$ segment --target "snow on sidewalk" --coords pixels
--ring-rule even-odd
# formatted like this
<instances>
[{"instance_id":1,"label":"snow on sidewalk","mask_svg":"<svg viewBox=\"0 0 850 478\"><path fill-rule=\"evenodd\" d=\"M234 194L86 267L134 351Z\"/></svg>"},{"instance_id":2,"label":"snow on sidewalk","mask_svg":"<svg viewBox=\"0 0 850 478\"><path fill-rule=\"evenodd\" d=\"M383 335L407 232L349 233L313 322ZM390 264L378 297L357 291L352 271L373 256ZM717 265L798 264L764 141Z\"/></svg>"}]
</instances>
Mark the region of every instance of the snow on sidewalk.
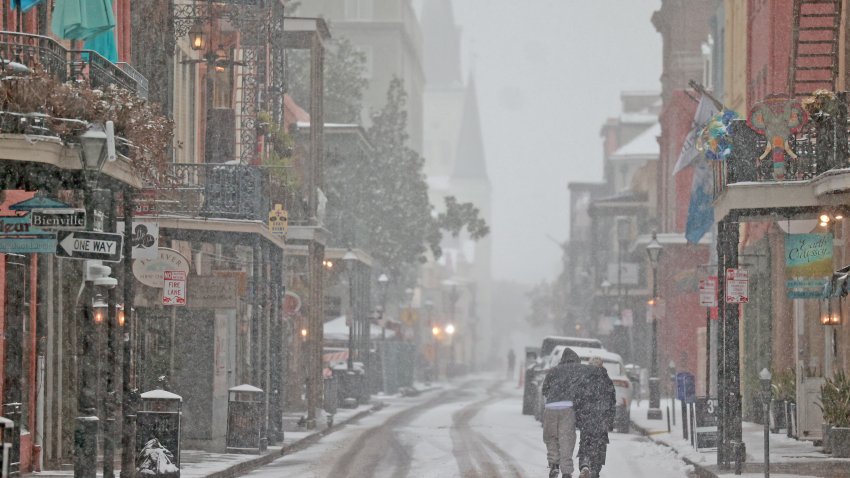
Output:
<instances>
[{"instance_id":1,"label":"snow on sidewalk","mask_svg":"<svg viewBox=\"0 0 850 478\"><path fill-rule=\"evenodd\" d=\"M632 405L631 420L635 425L643 429L652 440L670 446L681 457L702 467L714 467L717 463L717 454L715 449L705 449L697 451L691 444L689 439L683 439L680 402L675 400L675 409L676 425L671 426L671 432L667 433L667 415L671 400L662 398L660 406L663 414L663 420L647 420L648 400L634 401ZM771 467L782 465L783 471L790 466L799 465L800 470L821 466L840 467L845 464L850 470L850 459L838 459L824 453L810 441L798 440L788 437L783 433L769 433ZM764 426L744 421L742 430L747 454L746 462L750 465L764 463ZM724 471L720 476L763 476L763 473L747 473L739 475ZM770 473L774 477L792 476L797 477L810 476L803 474L794 474Z\"/></svg>"}]
</instances>

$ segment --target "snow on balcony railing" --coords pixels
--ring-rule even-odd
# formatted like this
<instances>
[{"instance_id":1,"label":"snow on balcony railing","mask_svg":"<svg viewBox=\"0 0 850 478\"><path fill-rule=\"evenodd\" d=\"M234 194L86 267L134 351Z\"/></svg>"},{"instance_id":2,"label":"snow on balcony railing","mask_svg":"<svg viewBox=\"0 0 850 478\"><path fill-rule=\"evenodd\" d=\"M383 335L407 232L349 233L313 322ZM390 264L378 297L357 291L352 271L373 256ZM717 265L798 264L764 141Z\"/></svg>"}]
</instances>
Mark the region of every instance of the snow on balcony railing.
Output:
<instances>
[{"instance_id":1,"label":"snow on balcony railing","mask_svg":"<svg viewBox=\"0 0 850 478\"><path fill-rule=\"evenodd\" d=\"M51 76L62 82L72 79L87 79L93 87L98 88L110 85L115 85L133 92L143 98L147 96L147 80L134 69L114 64L93 50L69 50L52 38L45 36L14 32L0 31L0 59L21 63L32 69L40 67Z\"/></svg>"},{"instance_id":2,"label":"snow on balcony railing","mask_svg":"<svg viewBox=\"0 0 850 478\"><path fill-rule=\"evenodd\" d=\"M728 185L745 182L775 182L802 181L811 179L832 169L847 168L850 148L848 140L847 102L845 93L839 93L836 110L831 114L818 114L813 116L800 132L788 136L788 147L797 157L784 152L784 177L779 178L775 173L775 163L771 152L761 159L767 149L767 138L750 128L744 120L734 120L729 128L732 146L729 158L724 162L714 163L715 185L715 197L723 192Z\"/></svg>"},{"instance_id":3,"label":"snow on balcony railing","mask_svg":"<svg viewBox=\"0 0 850 478\"><path fill-rule=\"evenodd\" d=\"M161 214L195 217L253 220L263 220L267 218L269 210L268 192L268 177L265 171L255 166L235 164L183 163L171 163L166 169L166 177L161 179L161 187L151 188L156 198L157 212Z\"/></svg>"}]
</instances>

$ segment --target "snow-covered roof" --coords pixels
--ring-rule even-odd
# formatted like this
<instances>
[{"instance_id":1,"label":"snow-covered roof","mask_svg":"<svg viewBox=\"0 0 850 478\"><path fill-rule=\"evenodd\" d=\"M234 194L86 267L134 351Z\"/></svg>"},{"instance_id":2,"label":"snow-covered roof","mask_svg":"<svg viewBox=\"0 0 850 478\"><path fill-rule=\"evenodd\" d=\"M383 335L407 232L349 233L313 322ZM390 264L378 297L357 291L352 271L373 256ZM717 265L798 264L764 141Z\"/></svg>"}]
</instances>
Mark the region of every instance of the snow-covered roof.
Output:
<instances>
[{"instance_id":1,"label":"snow-covered roof","mask_svg":"<svg viewBox=\"0 0 850 478\"><path fill-rule=\"evenodd\" d=\"M182 396L160 389L156 389L141 394L141 399L164 400L176 400L182 402Z\"/></svg>"},{"instance_id":2,"label":"snow-covered roof","mask_svg":"<svg viewBox=\"0 0 850 478\"><path fill-rule=\"evenodd\" d=\"M243 384L236 386L232 387L228 390L231 392L248 392L261 393L264 391L257 387L247 384Z\"/></svg>"},{"instance_id":3,"label":"snow-covered roof","mask_svg":"<svg viewBox=\"0 0 850 478\"><path fill-rule=\"evenodd\" d=\"M346 316L342 315L325 323L323 327L323 335L325 340L342 341L348 339L349 333L349 327L346 323ZM381 327L372 326L370 329L370 337L374 339L380 339L382 335ZM391 338L395 336L395 331L388 329L386 331L386 337Z\"/></svg>"},{"instance_id":4,"label":"snow-covered roof","mask_svg":"<svg viewBox=\"0 0 850 478\"><path fill-rule=\"evenodd\" d=\"M656 120L656 123L629 142L618 149L610 157L611 160L616 160L657 159L660 153L660 147L657 139L661 132L661 125Z\"/></svg>"},{"instance_id":5,"label":"snow-covered roof","mask_svg":"<svg viewBox=\"0 0 850 478\"><path fill-rule=\"evenodd\" d=\"M658 115L648 112L630 112L628 113L622 113L619 118L621 123L626 123L630 124L639 123L643 123L650 124L658 120Z\"/></svg>"}]
</instances>

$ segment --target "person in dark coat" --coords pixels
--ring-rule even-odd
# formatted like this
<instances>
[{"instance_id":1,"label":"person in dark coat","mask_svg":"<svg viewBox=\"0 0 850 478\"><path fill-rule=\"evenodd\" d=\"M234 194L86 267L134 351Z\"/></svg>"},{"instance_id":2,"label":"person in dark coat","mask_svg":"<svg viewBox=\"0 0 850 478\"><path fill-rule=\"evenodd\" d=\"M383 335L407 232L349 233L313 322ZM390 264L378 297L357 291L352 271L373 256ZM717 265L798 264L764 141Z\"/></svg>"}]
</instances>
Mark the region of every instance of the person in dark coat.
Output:
<instances>
[{"instance_id":1,"label":"person in dark coat","mask_svg":"<svg viewBox=\"0 0 850 478\"><path fill-rule=\"evenodd\" d=\"M549 466L549 478L558 478L559 471L564 478L570 478L574 469L573 459L576 437L576 417L575 404L578 396L581 392L582 383L590 368L588 365L581 364L578 355L571 349L565 348L559 364L551 369L547 374L542 385L542 394L545 398L545 405L542 415L543 437L547 450L547 458Z\"/></svg>"},{"instance_id":2,"label":"person in dark coat","mask_svg":"<svg viewBox=\"0 0 850 478\"><path fill-rule=\"evenodd\" d=\"M576 410L577 418L577 427L581 430L578 456L579 460L580 478L598 478L602 467L605 463L608 440L608 431L613 427L616 411L616 395L614 385L603 365L603 361L598 356L590 359L590 371L585 377L581 395L577 398L579 406Z\"/></svg>"}]
</instances>

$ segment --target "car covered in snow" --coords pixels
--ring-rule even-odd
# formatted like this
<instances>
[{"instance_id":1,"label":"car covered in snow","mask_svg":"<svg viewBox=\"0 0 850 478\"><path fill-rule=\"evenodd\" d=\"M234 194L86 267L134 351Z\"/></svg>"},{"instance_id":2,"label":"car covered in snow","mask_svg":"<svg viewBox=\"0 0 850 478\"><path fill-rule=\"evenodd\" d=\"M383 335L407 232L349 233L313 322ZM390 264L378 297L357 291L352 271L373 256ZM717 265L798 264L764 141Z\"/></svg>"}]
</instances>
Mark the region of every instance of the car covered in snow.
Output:
<instances>
[{"instance_id":1,"label":"car covered in snow","mask_svg":"<svg viewBox=\"0 0 850 478\"><path fill-rule=\"evenodd\" d=\"M630 411L633 392L631 383L623 365L621 355L599 348L593 348L574 346L558 345L553 348L550 354L543 358L543 362L535 375L534 384L536 388L536 405L535 415L539 420L545 402L541 392L543 379L550 368L558 364L565 349L570 348L578 355L582 363L588 364L592 357L598 357L603 360L603 365L614 385L616 394L616 414L614 427L617 432L628 433L630 426Z\"/></svg>"}]
</instances>

